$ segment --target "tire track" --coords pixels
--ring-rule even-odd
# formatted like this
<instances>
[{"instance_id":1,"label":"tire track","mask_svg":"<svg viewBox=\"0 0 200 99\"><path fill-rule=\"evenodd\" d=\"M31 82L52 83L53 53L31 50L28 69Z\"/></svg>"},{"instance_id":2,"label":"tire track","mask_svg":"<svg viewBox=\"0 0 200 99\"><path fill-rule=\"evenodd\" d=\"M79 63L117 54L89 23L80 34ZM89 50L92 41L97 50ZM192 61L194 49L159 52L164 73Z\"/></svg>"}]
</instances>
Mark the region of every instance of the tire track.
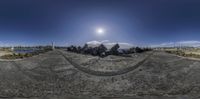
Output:
<instances>
[{"instance_id":1,"label":"tire track","mask_svg":"<svg viewBox=\"0 0 200 99\"><path fill-rule=\"evenodd\" d=\"M131 66L129 67L121 70L108 72L99 71L95 71L90 69L85 68L82 66L81 66L78 64L74 62L69 58L64 55L62 51L59 51L62 56L71 64L77 69L78 69L78 70L91 75L100 76L115 76L125 74L134 70L144 63L145 61L149 59L149 57L151 57L152 56L154 52L150 53L146 58L136 64L137 65Z\"/></svg>"}]
</instances>

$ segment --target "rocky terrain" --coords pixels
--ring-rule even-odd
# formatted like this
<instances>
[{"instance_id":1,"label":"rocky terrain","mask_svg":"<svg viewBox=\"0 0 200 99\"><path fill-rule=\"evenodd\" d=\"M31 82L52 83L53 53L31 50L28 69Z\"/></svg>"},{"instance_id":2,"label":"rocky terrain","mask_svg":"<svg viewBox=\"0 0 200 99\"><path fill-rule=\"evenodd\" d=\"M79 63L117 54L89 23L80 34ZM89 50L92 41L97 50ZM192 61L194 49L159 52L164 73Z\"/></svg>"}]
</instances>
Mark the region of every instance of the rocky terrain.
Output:
<instances>
[{"instance_id":1,"label":"rocky terrain","mask_svg":"<svg viewBox=\"0 0 200 99\"><path fill-rule=\"evenodd\" d=\"M132 55L132 57L110 56L103 58L96 57L87 55L81 55L60 50L57 50L49 52L40 55L25 59L16 61L0 61L0 98L5 98L22 99L26 98L35 99L81 99L86 98L84 99L92 98L101 99L99 98L107 99L111 98L116 99L121 99L119 98L128 99L166 99L170 98L174 99L193 98L200 98L200 61L187 59L163 52L162 51L150 52L139 54Z\"/></svg>"}]
</instances>

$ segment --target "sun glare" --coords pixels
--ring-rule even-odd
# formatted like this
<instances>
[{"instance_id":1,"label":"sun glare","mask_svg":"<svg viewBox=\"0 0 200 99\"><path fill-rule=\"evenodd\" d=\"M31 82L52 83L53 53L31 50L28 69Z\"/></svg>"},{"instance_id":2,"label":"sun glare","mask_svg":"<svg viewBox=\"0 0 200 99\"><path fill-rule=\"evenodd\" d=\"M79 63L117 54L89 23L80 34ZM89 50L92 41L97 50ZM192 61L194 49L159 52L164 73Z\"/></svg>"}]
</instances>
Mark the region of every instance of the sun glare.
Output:
<instances>
[{"instance_id":1,"label":"sun glare","mask_svg":"<svg viewBox=\"0 0 200 99\"><path fill-rule=\"evenodd\" d=\"M96 31L97 34L100 35L104 35L105 34L105 30L102 28L98 28Z\"/></svg>"}]
</instances>

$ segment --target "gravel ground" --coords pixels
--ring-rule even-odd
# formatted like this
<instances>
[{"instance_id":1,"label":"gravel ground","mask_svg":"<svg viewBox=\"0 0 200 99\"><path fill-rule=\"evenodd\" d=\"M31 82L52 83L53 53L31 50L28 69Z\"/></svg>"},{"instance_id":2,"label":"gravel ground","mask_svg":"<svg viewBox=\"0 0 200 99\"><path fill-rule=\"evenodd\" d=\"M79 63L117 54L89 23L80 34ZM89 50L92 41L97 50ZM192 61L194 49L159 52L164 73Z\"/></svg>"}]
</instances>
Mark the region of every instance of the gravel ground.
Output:
<instances>
[{"instance_id":1,"label":"gravel ground","mask_svg":"<svg viewBox=\"0 0 200 99\"><path fill-rule=\"evenodd\" d=\"M139 62L143 60L150 54L152 53L150 52L146 52L148 53L134 54L130 55L133 57L126 57L110 55L106 57L103 58L97 57L86 55L82 55L74 53L65 53L66 56L74 62L75 62L82 67L90 69L96 71L117 71L121 69L127 68L128 67L132 67L138 63Z\"/></svg>"},{"instance_id":2,"label":"gravel ground","mask_svg":"<svg viewBox=\"0 0 200 99\"><path fill-rule=\"evenodd\" d=\"M106 99L121 99L119 98L128 99L169 99L167 98L176 99L192 99L200 98L200 61L187 59L179 57L163 52L156 52L152 55L142 64L138 67L131 71L121 75L113 76L99 76L91 75L74 67L70 62L66 60L63 56L70 57L74 54L68 52L60 51L55 50L41 55L26 59L17 61L0 61L0 98L19 99L24 99L28 98L33 99L87 99L89 98L100 99L99 97ZM80 56L78 64L82 61L88 61L84 56L81 60ZM92 56L87 56L91 58L97 58Z\"/></svg>"}]
</instances>

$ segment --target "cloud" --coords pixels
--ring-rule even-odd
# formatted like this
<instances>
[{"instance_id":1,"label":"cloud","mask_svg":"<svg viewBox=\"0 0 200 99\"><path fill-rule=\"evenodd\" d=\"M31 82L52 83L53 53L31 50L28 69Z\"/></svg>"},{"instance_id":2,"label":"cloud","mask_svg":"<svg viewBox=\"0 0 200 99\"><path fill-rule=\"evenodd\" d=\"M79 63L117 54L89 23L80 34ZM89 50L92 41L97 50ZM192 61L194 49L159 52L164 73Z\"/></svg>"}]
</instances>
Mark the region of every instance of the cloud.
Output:
<instances>
[{"instance_id":1,"label":"cloud","mask_svg":"<svg viewBox=\"0 0 200 99\"><path fill-rule=\"evenodd\" d=\"M200 41L180 41L178 42L172 42L164 43L156 45L152 45L152 47L168 47L181 46L195 47L200 47Z\"/></svg>"},{"instance_id":2,"label":"cloud","mask_svg":"<svg viewBox=\"0 0 200 99\"><path fill-rule=\"evenodd\" d=\"M110 42L109 40L98 41L94 40L95 41L90 41L86 43L87 45L88 43L89 47L96 47L100 45L100 44L104 44L108 49L112 48L115 44L118 44L114 42ZM128 49L132 47L133 47L133 45L129 43L122 42L118 42L119 45L121 49Z\"/></svg>"},{"instance_id":3,"label":"cloud","mask_svg":"<svg viewBox=\"0 0 200 99\"><path fill-rule=\"evenodd\" d=\"M179 43L179 46L187 46L196 47L200 47L200 41L180 41L182 42L177 42L177 46Z\"/></svg>"},{"instance_id":4,"label":"cloud","mask_svg":"<svg viewBox=\"0 0 200 99\"><path fill-rule=\"evenodd\" d=\"M101 41L101 43L108 43L110 41L108 40L105 40Z\"/></svg>"},{"instance_id":5,"label":"cloud","mask_svg":"<svg viewBox=\"0 0 200 99\"><path fill-rule=\"evenodd\" d=\"M102 43L98 41L90 41L88 42L87 43L87 44L98 45L100 45Z\"/></svg>"},{"instance_id":6,"label":"cloud","mask_svg":"<svg viewBox=\"0 0 200 99\"><path fill-rule=\"evenodd\" d=\"M132 47L133 47L133 45L129 43L119 42L118 43L119 44L121 49L128 49ZM107 43L104 45L106 45L108 49L112 47L113 45L118 44L116 43Z\"/></svg>"}]
</instances>

